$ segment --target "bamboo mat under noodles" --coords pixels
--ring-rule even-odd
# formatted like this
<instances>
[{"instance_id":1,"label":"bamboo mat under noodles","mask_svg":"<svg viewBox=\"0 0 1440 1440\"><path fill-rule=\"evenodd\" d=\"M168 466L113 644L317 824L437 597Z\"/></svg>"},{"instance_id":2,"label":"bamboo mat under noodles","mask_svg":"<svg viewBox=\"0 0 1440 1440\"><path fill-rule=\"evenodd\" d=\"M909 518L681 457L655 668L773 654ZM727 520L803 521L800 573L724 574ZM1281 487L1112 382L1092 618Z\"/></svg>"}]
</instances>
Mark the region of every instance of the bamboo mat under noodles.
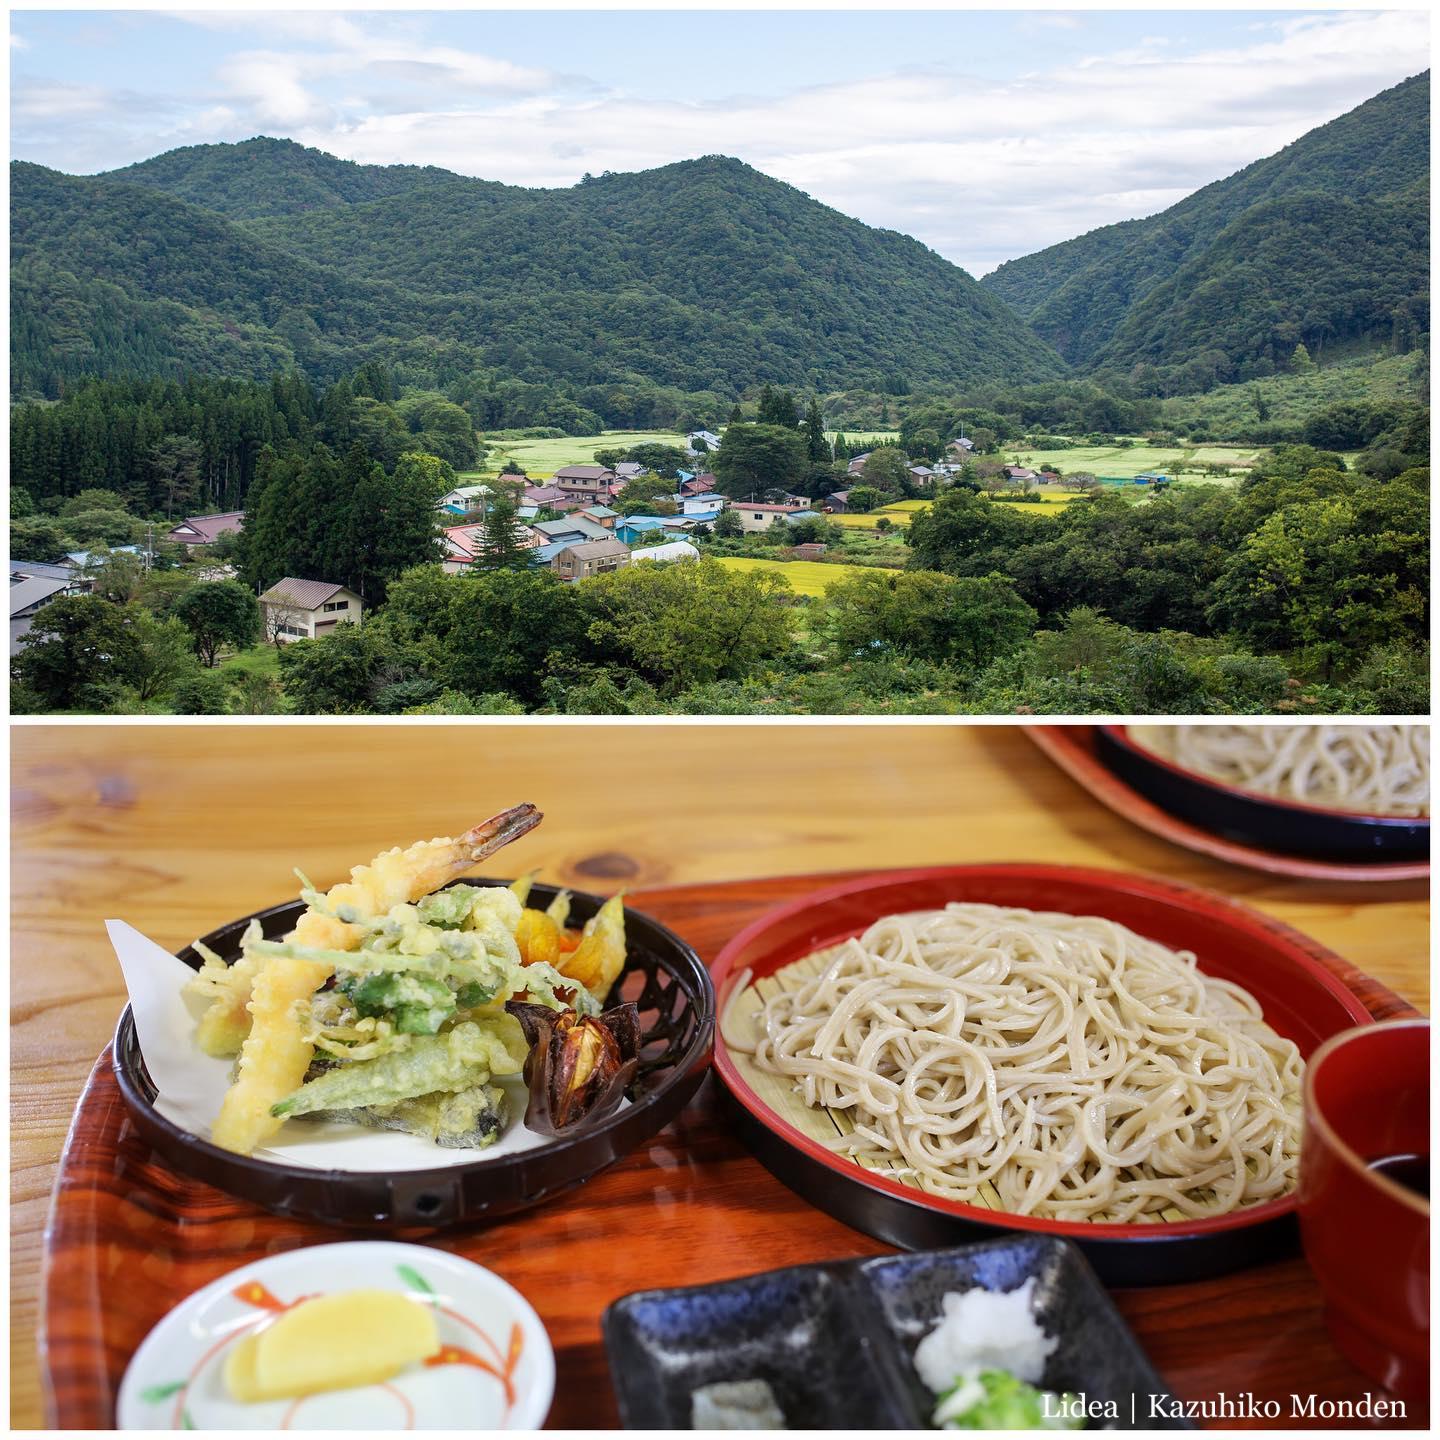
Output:
<instances>
[{"instance_id":1,"label":"bamboo mat under noodles","mask_svg":"<svg viewBox=\"0 0 1440 1440\"><path fill-rule=\"evenodd\" d=\"M836 1139L854 1134L856 1126L849 1109L807 1105L792 1078L762 1069L750 1054L734 1047L735 1039L747 1046L753 1042L756 1019L764 1002L781 993L797 991L818 975L844 946L822 950L778 969L773 975L751 982L725 1006L722 1029L731 1060L751 1089L776 1115L812 1140L834 1151ZM844 1159L895 1182L925 1192L910 1168L894 1161L860 1156L849 1156L837 1151ZM984 1183L970 1202L978 1207L1002 1212L1006 1209L992 1183ZM1159 1223L1186 1220L1185 1212L1174 1206L1155 1214L1143 1216L1130 1223Z\"/></svg>"}]
</instances>

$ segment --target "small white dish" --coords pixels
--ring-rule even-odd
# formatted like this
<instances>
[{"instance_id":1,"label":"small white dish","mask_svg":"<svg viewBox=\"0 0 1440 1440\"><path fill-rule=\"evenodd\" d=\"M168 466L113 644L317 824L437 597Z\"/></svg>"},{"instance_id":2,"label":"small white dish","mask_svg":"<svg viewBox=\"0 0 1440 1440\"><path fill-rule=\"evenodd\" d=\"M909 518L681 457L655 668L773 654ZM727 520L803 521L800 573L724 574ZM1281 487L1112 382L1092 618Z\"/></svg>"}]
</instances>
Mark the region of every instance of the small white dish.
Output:
<instances>
[{"instance_id":1,"label":"small white dish","mask_svg":"<svg viewBox=\"0 0 1440 1440\"><path fill-rule=\"evenodd\" d=\"M532 1307L511 1285L484 1268L440 1249L397 1242L357 1241L297 1249L241 1267L193 1294L166 1315L140 1345L124 1375L117 1403L117 1426L122 1429L538 1430L549 1412L555 1381L554 1355L544 1328ZM391 1290L434 1306L442 1349L430 1361L412 1366L384 1384L319 1393L302 1399L246 1404L230 1398L222 1373L230 1346L304 1298L362 1288Z\"/></svg>"}]
</instances>

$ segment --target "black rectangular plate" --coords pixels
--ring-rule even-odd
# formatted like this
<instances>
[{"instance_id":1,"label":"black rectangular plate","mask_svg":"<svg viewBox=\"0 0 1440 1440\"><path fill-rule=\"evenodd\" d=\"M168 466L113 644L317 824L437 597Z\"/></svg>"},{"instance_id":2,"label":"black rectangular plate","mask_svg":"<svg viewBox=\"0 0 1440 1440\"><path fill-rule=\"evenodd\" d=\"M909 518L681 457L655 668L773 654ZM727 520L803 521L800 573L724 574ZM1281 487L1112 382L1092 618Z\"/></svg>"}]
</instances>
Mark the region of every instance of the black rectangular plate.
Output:
<instances>
[{"instance_id":1,"label":"black rectangular plate","mask_svg":"<svg viewBox=\"0 0 1440 1440\"><path fill-rule=\"evenodd\" d=\"M1041 1381L1045 1389L1082 1394L1091 1410L1090 1428L1192 1428L1178 1421L1150 1417L1150 1397L1169 1394L1077 1247L1057 1238L1027 1236L923 1253L789 1268L705 1286L637 1292L619 1299L604 1312L603 1331L622 1425L637 1429L690 1429L693 1390L718 1381L768 1381L790 1429L927 1429L934 1402L914 1370L913 1354L920 1340L939 1320L943 1295L977 1288L1007 1293L1034 1276L1037 1318L1044 1332L1060 1339Z\"/></svg>"}]
</instances>

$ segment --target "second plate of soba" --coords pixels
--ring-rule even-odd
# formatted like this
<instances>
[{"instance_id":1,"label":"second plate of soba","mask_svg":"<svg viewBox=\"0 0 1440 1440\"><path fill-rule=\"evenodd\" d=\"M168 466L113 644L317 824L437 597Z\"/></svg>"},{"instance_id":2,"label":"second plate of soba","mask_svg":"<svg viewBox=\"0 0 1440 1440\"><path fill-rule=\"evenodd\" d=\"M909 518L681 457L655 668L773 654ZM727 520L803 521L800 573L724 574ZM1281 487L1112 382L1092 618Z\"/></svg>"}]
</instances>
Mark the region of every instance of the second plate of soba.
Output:
<instances>
[{"instance_id":1,"label":"second plate of soba","mask_svg":"<svg viewBox=\"0 0 1440 1440\"><path fill-rule=\"evenodd\" d=\"M1096 747L1100 760L1133 790L1171 815L1220 836L1278 853L1360 865L1424 859L1428 856L1430 807L1429 726L1423 724L1254 724L1097 726Z\"/></svg>"},{"instance_id":2,"label":"second plate of soba","mask_svg":"<svg viewBox=\"0 0 1440 1440\"><path fill-rule=\"evenodd\" d=\"M712 969L723 1016L715 1060L746 1140L771 1170L811 1201L864 1231L910 1248L955 1243L988 1229L1030 1230L1075 1239L1111 1284L1172 1283L1267 1259L1293 1246L1300 1139L1300 1095L1306 1057L1329 1036L1372 1018L1344 981L1345 962L1290 928L1212 894L1152 878L1046 865L991 865L884 873L820 892L773 912L732 940Z\"/></svg>"}]
</instances>

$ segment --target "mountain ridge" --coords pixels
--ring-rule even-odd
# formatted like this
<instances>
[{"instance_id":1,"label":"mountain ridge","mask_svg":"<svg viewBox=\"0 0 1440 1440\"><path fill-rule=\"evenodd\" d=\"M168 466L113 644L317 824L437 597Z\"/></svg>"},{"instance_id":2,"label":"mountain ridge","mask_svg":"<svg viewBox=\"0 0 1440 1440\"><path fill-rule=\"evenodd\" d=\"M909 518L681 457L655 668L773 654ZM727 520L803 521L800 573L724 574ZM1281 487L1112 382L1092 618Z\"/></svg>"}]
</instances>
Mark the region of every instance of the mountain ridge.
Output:
<instances>
[{"instance_id":1,"label":"mountain ridge","mask_svg":"<svg viewBox=\"0 0 1440 1440\"><path fill-rule=\"evenodd\" d=\"M77 177L18 162L12 169L12 294L26 344L11 358L18 383L45 394L85 373L121 373L100 344L85 354L60 344L53 364L43 352L52 309L92 318L101 333L147 338L119 344L126 364L164 375L206 364L206 332L217 354L234 352L235 327L252 327L247 373L267 374L277 354L326 380L370 359L414 358L416 346L463 347L470 358L445 361L493 369L535 384L651 386L732 398L747 386L767 382L821 388L860 385L899 394L914 384L1041 380L1065 373L1064 362L970 276L911 237L865 225L734 159L705 156L652 170L591 177L564 189L525 189L423 167L362 167L286 142L263 140L227 147L192 147L99 176ZM186 306L196 338L167 352L154 306Z\"/></svg>"},{"instance_id":2,"label":"mountain ridge","mask_svg":"<svg viewBox=\"0 0 1440 1440\"><path fill-rule=\"evenodd\" d=\"M1412 186L1429 183L1429 71L1424 71L1384 91L1276 152L1200 189L1158 214L1105 227L1003 264L981 280L983 286L1012 306L1072 364L1088 370L1120 370L1141 360L1133 340L1136 324L1127 318L1162 285L1203 256L1231 225L1257 206L1312 192L1357 205L1399 201ZM1405 306L1426 284L1429 258L1416 249L1409 271L1402 278L1388 257L1384 268L1395 282L1381 298L1389 309ZM1291 347L1304 336L1304 322L1288 316L1284 325ZM1262 347L1254 336L1246 349L1231 359L1258 361ZM1321 344L1326 323L1333 327L1343 305L1322 322L1315 337ZM1273 224L1288 224L1284 210L1269 210Z\"/></svg>"}]
</instances>

